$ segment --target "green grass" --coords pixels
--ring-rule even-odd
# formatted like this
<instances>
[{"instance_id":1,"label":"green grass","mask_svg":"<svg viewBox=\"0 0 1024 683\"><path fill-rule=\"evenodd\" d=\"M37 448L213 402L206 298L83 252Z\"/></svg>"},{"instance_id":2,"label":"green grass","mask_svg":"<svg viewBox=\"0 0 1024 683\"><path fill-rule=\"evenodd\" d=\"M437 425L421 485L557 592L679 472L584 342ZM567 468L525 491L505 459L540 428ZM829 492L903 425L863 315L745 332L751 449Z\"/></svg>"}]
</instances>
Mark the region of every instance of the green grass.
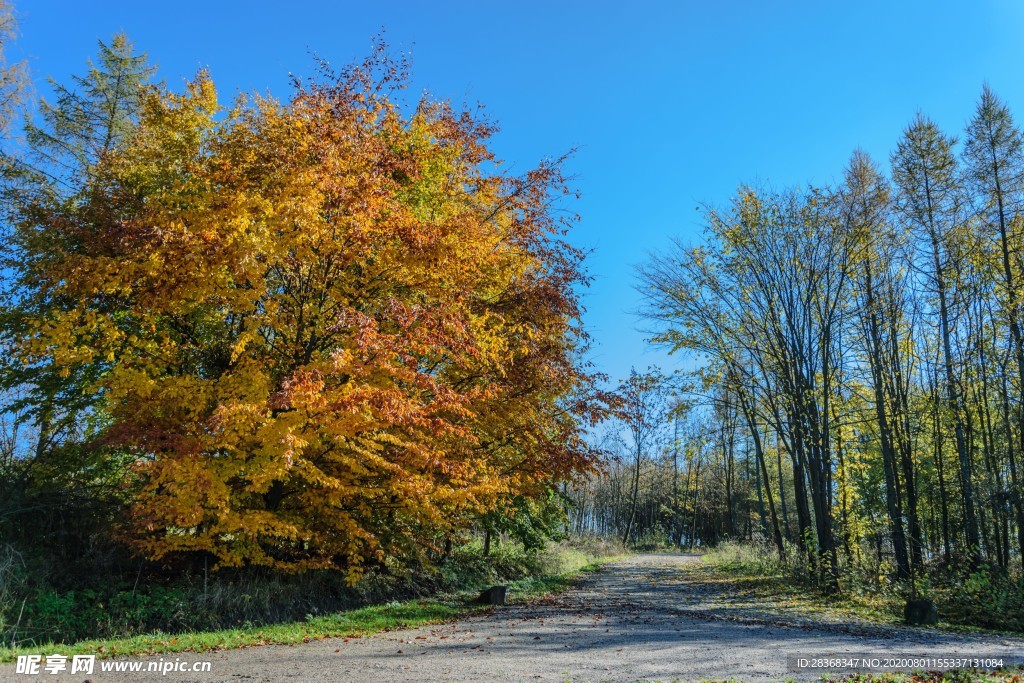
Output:
<instances>
[{"instance_id":1,"label":"green grass","mask_svg":"<svg viewBox=\"0 0 1024 683\"><path fill-rule=\"evenodd\" d=\"M453 603L429 600L423 601L410 601L367 607L335 614L316 617L301 622L255 627L170 635L159 633L109 640L89 640L67 645L46 644L42 646L0 649L0 662L13 661L18 654L36 654L53 651L68 655L79 654L97 654L102 656L162 654L189 651L199 652L271 644L294 644L332 637L360 637L381 631L439 623L461 616L474 607Z\"/></svg>"},{"instance_id":2,"label":"green grass","mask_svg":"<svg viewBox=\"0 0 1024 683\"><path fill-rule=\"evenodd\" d=\"M472 603L476 593L464 592L431 598L389 603L318 616L311 616L303 621L248 627L172 634L154 633L123 638L86 640L68 644L45 644L13 648L0 646L0 663L14 661L19 654L39 654L47 652L58 652L65 655L94 654L104 657L152 655L190 651L199 652L273 644L294 644L334 637L358 638L380 632L447 622L477 611L494 609ZM527 601L533 598L566 589L583 573L595 570L615 557L594 558L576 550L566 549L558 553L556 561L549 562L550 572L509 583L509 600L514 603Z\"/></svg>"},{"instance_id":3,"label":"green grass","mask_svg":"<svg viewBox=\"0 0 1024 683\"><path fill-rule=\"evenodd\" d=\"M510 601L514 603L545 595L563 591L571 587L581 574L595 571L603 565L616 559L620 556L602 558L599 560L586 562L572 569L556 574L528 577L509 584Z\"/></svg>"}]
</instances>

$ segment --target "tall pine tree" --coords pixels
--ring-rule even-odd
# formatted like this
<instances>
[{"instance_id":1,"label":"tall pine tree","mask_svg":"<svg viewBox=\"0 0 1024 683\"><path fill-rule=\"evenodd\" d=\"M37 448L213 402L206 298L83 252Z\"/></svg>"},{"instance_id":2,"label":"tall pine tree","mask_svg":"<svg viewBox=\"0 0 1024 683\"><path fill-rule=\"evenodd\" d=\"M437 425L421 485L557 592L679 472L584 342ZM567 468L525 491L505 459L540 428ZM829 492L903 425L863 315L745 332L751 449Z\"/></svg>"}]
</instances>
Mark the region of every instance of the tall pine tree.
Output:
<instances>
[{"instance_id":1,"label":"tall pine tree","mask_svg":"<svg viewBox=\"0 0 1024 683\"><path fill-rule=\"evenodd\" d=\"M97 203L86 200L99 184L95 171L100 159L119 145L135 125L141 97L154 72L145 55L137 53L125 34L116 34L109 43L99 42L99 52L84 75L72 77L70 87L50 81L55 95L52 103L42 100L38 106L38 117L25 123L26 150L4 151L4 166L8 173L2 195L8 223L16 228L5 242L2 254L4 278L3 299L0 311L0 341L26 336L26 322L37 313L66 305L35 285L47 267L47 254L90 249L89 236L98 222L115 220L122 207L97 210ZM46 365L24 363L19 357L0 360L0 376L6 388L19 387L23 398L18 406L34 418L37 431L37 457L81 426L80 416L95 399L81 389L102 368L82 367L68 375L54 372ZM59 222L61 229L45 229Z\"/></svg>"}]
</instances>

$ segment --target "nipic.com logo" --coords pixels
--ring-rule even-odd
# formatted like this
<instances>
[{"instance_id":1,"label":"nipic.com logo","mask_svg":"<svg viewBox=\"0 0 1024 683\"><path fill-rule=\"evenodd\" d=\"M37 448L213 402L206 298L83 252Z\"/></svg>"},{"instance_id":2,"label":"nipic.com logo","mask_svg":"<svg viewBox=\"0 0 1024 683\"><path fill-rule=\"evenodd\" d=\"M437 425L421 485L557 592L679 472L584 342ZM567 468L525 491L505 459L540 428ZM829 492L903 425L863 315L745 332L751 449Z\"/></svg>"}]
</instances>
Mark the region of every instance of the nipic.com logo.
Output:
<instances>
[{"instance_id":1,"label":"nipic.com logo","mask_svg":"<svg viewBox=\"0 0 1024 683\"><path fill-rule=\"evenodd\" d=\"M35 675L58 674L63 673L92 675L96 669L96 655L75 655L70 657L59 654L50 655L19 655L16 662L15 674ZM100 661L98 669L102 672L155 673L163 675L174 672L199 673L210 673L212 663L208 661L200 661L192 662L178 659L172 660L161 659L154 661Z\"/></svg>"},{"instance_id":2,"label":"nipic.com logo","mask_svg":"<svg viewBox=\"0 0 1024 683\"><path fill-rule=\"evenodd\" d=\"M37 675L41 673L56 674L67 671L72 674L79 673L92 674L95 666L95 655L75 655L70 658L70 663L65 655L54 654L45 656L39 655L24 655L18 656L16 664L16 674Z\"/></svg>"}]
</instances>

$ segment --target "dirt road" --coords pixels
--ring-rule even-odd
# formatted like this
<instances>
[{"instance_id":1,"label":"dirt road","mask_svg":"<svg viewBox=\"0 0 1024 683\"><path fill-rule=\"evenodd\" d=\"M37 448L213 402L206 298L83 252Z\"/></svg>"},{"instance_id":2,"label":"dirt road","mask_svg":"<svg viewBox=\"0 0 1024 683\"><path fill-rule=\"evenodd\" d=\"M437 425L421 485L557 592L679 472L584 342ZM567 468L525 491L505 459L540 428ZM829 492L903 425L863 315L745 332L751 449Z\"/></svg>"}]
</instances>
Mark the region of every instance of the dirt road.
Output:
<instances>
[{"instance_id":1,"label":"dirt road","mask_svg":"<svg viewBox=\"0 0 1024 683\"><path fill-rule=\"evenodd\" d=\"M94 683L155 680L256 682L269 681L351 681L361 683L412 681L658 681L723 679L758 680L816 680L822 671L788 671L787 657L890 655L1024 655L1024 639L998 636L962 636L921 629L893 629L846 623L798 622L784 625L780 618L732 606L715 586L692 581L680 566L700 559L686 555L637 555L615 563L584 578L578 587L554 598L529 605L511 605L445 625L398 631L360 639L319 641L297 646L266 646L214 653L180 655L181 661L211 661L211 674L96 673L88 678ZM0 668L0 680L73 680L59 675L15 676L11 665Z\"/></svg>"}]
</instances>

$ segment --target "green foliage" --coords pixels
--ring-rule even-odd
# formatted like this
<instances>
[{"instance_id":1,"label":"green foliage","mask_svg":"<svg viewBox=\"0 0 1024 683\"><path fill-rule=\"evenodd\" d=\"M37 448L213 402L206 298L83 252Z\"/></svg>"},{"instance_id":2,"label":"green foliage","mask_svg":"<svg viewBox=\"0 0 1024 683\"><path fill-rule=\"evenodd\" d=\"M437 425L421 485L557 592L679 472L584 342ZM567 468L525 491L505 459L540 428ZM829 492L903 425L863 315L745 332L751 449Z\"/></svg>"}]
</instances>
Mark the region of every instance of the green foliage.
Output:
<instances>
[{"instance_id":1,"label":"green foliage","mask_svg":"<svg viewBox=\"0 0 1024 683\"><path fill-rule=\"evenodd\" d=\"M936 576L930 579L930 591L939 608L940 619L950 623L1002 630L1024 631L1024 579L1019 575L1006 575L994 567L984 565L973 571L966 569Z\"/></svg>"},{"instance_id":2,"label":"green foliage","mask_svg":"<svg viewBox=\"0 0 1024 683\"><path fill-rule=\"evenodd\" d=\"M505 534L520 542L528 550L542 549L549 540L560 540L564 538L565 520L565 500L556 490L549 489L546 496L535 498L520 495L513 498L507 505L488 513L483 519L483 527L493 533Z\"/></svg>"}]
</instances>

